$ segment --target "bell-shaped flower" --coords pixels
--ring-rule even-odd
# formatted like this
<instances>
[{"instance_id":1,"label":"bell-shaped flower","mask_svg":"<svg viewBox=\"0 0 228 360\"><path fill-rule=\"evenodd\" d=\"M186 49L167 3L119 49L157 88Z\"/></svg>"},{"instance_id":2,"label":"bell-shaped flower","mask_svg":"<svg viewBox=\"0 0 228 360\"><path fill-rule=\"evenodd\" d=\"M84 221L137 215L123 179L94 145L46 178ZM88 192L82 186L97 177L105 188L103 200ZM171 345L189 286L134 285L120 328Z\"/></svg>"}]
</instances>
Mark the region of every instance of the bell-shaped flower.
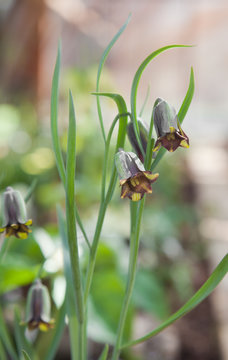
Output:
<instances>
[{"instance_id":1,"label":"bell-shaped flower","mask_svg":"<svg viewBox=\"0 0 228 360\"><path fill-rule=\"evenodd\" d=\"M137 156L137 155L132 152L125 152L122 148L115 154L115 162L117 170L120 180L120 186L122 187L121 192L121 198L127 197L133 201L138 201L142 199L145 193L152 193L151 184L156 181L159 175L158 173L154 174L153 175L150 171L146 171L143 164Z\"/></svg>"},{"instance_id":2,"label":"bell-shaped flower","mask_svg":"<svg viewBox=\"0 0 228 360\"><path fill-rule=\"evenodd\" d=\"M166 102L165 100L158 98L155 103L153 111L154 125L157 135L157 140L154 147L153 151L158 151L161 146L165 147L169 152L174 152L179 146L187 148L189 147L189 139L181 128L175 109Z\"/></svg>"},{"instance_id":3,"label":"bell-shaped flower","mask_svg":"<svg viewBox=\"0 0 228 360\"><path fill-rule=\"evenodd\" d=\"M30 288L28 294L26 306L26 321L21 324L26 324L29 330L38 329L42 331L46 331L54 326L54 320L50 318L51 306L50 298L49 293L47 287L43 285L39 279L34 282L34 284Z\"/></svg>"},{"instance_id":4,"label":"bell-shaped flower","mask_svg":"<svg viewBox=\"0 0 228 360\"><path fill-rule=\"evenodd\" d=\"M128 123L127 130L128 138L135 152L141 161L144 162L144 157L141 150L139 145L135 134L133 122L132 121ZM137 121L139 129L139 134L142 146L145 153L146 154L147 145L148 141L149 129L146 123L145 124L141 118L138 118Z\"/></svg>"},{"instance_id":5,"label":"bell-shaped flower","mask_svg":"<svg viewBox=\"0 0 228 360\"><path fill-rule=\"evenodd\" d=\"M3 193L2 204L2 212L3 210L2 219L2 227L0 228L0 232L5 232L6 237L12 236L16 236L17 238L26 239L31 231L28 226L32 225L32 219L27 219L26 208L25 203L23 198L19 191L15 190L11 187L7 187L5 192Z\"/></svg>"}]
</instances>

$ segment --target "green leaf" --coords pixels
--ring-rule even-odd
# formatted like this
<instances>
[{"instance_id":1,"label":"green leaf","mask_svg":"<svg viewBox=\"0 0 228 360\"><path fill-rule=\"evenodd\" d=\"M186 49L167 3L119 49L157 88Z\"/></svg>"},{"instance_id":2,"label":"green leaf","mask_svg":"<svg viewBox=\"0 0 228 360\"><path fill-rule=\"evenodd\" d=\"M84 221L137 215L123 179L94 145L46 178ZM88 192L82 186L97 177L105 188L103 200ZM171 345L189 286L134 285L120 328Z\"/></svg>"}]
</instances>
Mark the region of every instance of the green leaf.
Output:
<instances>
[{"instance_id":1,"label":"green leaf","mask_svg":"<svg viewBox=\"0 0 228 360\"><path fill-rule=\"evenodd\" d=\"M83 306L82 287L79 260L77 237L75 215L75 180L76 158L76 121L74 108L72 95L70 91L69 96L69 123L68 134L67 151L66 174L66 208L67 230L68 242L70 254L71 269L73 278L73 283L76 296L77 309L79 322L82 322L84 314Z\"/></svg>"},{"instance_id":2,"label":"green leaf","mask_svg":"<svg viewBox=\"0 0 228 360\"><path fill-rule=\"evenodd\" d=\"M59 84L60 62L60 44L59 44L56 62L52 83L51 102L51 130L53 147L55 155L56 161L57 166L61 180L64 186L66 186L66 175L64 163L62 154L59 140L58 127L58 100ZM89 241L84 228L77 209L75 205L75 215L81 230L83 234L88 246L90 247ZM73 101L70 106L72 113L72 109ZM72 96L70 92L70 97L72 101ZM73 117L74 115L74 108L73 110Z\"/></svg>"},{"instance_id":3,"label":"green leaf","mask_svg":"<svg viewBox=\"0 0 228 360\"><path fill-rule=\"evenodd\" d=\"M150 92L150 85L148 85L148 86L144 102L143 103L143 104L139 113L139 117L142 117L145 107L149 98Z\"/></svg>"},{"instance_id":4,"label":"green leaf","mask_svg":"<svg viewBox=\"0 0 228 360\"><path fill-rule=\"evenodd\" d=\"M119 122L119 129L118 133L116 149L120 148L118 147L123 147L124 145L126 135L127 117L127 108L126 103L124 99L120 94L112 93L101 92L99 93L92 93L93 95L97 95L97 97L101 96L108 97L114 100L116 104L118 109L119 115L124 114L126 114L126 116L120 117Z\"/></svg>"},{"instance_id":5,"label":"green leaf","mask_svg":"<svg viewBox=\"0 0 228 360\"><path fill-rule=\"evenodd\" d=\"M73 360L78 359L78 321L76 315L76 301L74 289L73 284L73 279L71 269L68 242L67 237L66 226L62 211L58 205L57 209L58 221L60 232L62 243L63 250L64 268L64 273L67 284L66 291L66 309L69 321L70 344L71 348L71 355Z\"/></svg>"},{"instance_id":6,"label":"green leaf","mask_svg":"<svg viewBox=\"0 0 228 360\"><path fill-rule=\"evenodd\" d=\"M37 185L38 181L38 180L36 177L32 182L26 194L24 200L26 204L30 199Z\"/></svg>"},{"instance_id":7,"label":"green leaf","mask_svg":"<svg viewBox=\"0 0 228 360\"><path fill-rule=\"evenodd\" d=\"M31 359L28 354L25 350L22 350L22 355L23 353L24 360L31 360Z\"/></svg>"},{"instance_id":8,"label":"green leaf","mask_svg":"<svg viewBox=\"0 0 228 360\"><path fill-rule=\"evenodd\" d=\"M59 43L57 57L55 67L52 81L51 102L51 130L53 146L56 160L56 162L60 177L63 183L64 185L66 180L65 172L65 168L63 158L59 141L58 128L58 102L59 84L60 62L60 45Z\"/></svg>"},{"instance_id":9,"label":"green leaf","mask_svg":"<svg viewBox=\"0 0 228 360\"><path fill-rule=\"evenodd\" d=\"M190 75L189 86L187 92L180 109L178 113L178 118L180 123L182 123L189 108L194 94L195 85L194 82L194 74L193 69L191 66L191 71Z\"/></svg>"},{"instance_id":10,"label":"green leaf","mask_svg":"<svg viewBox=\"0 0 228 360\"><path fill-rule=\"evenodd\" d=\"M106 360L108 355L109 348L108 344L106 344L98 360Z\"/></svg>"},{"instance_id":11,"label":"green leaf","mask_svg":"<svg viewBox=\"0 0 228 360\"><path fill-rule=\"evenodd\" d=\"M125 140L126 134L127 120L127 116L130 116L127 112L127 107L124 99L121 95L113 93L92 93L95 95L108 97L114 100L117 106L119 114L114 120L109 131L105 146L105 151L103 171L102 178L102 201L104 200L105 194L105 188L107 172L107 166L111 137L116 123L119 119L119 127L116 146L116 152L120 147L124 147ZM115 186L117 177L116 172L115 166L114 165L111 177L110 182L108 193L108 197L107 201L110 202Z\"/></svg>"},{"instance_id":12,"label":"green leaf","mask_svg":"<svg viewBox=\"0 0 228 360\"><path fill-rule=\"evenodd\" d=\"M152 60L161 53L169 49L175 48L186 47L190 47L192 46L182 45L168 45L157 50L152 53L142 62L137 71L134 77L131 89L131 110L132 118L136 135L136 137L140 147L140 149L144 155L144 150L143 150L139 134L139 130L137 120L137 111L136 106L137 106L136 102L137 98L137 93L139 82L140 79L144 71L147 66L151 61Z\"/></svg>"},{"instance_id":13,"label":"green leaf","mask_svg":"<svg viewBox=\"0 0 228 360\"><path fill-rule=\"evenodd\" d=\"M211 293L224 277L228 271L228 253L222 260L216 268L208 279L202 286L182 307L159 326L155 329L144 336L138 339L125 344L121 348L121 349L138 344L147 340L161 332L161 331L192 310L199 304Z\"/></svg>"},{"instance_id":14,"label":"green leaf","mask_svg":"<svg viewBox=\"0 0 228 360\"><path fill-rule=\"evenodd\" d=\"M96 87L96 92L99 92L99 88L101 73L106 59L109 53L113 46L125 29L129 22L131 17L131 15L129 15L127 20L117 33L113 38L104 51L101 58L98 69ZM104 139L105 142L106 140L106 139L103 122L99 97L97 97L97 106L99 119L103 137Z\"/></svg>"},{"instance_id":15,"label":"green leaf","mask_svg":"<svg viewBox=\"0 0 228 360\"><path fill-rule=\"evenodd\" d=\"M0 308L0 337L1 341L8 352L12 360L18 360L18 357L15 350L10 336L4 320L1 307Z\"/></svg>"},{"instance_id":16,"label":"green leaf","mask_svg":"<svg viewBox=\"0 0 228 360\"><path fill-rule=\"evenodd\" d=\"M12 253L6 257L4 263L0 265L0 271L1 275L0 280L0 293L4 293L4 292L12 290L17 287L28 284L32 282L36 276L39 269L40 265L36 265L32 264L30 259L25 256L21 256L17 257L17 255Z\"/></svg>"},{"instance_id":17,"label":"green leaf","mask_svg":"<svg viewBox=\"0 0 228 360\"><path fill-rule=\"evenodd\" d=\"M190 76L188 89L185 97L183 101L180 109L178 113L178 118L180 123L182 123L189 108L194 94L194 87L195 89L194 80L194 75L193 68L191 68L191 71ZM158 152L158 153L155 159L152 164L151 169L152 172L165 154L167 151L163 146Z\"/></svg>"}]
</instances>

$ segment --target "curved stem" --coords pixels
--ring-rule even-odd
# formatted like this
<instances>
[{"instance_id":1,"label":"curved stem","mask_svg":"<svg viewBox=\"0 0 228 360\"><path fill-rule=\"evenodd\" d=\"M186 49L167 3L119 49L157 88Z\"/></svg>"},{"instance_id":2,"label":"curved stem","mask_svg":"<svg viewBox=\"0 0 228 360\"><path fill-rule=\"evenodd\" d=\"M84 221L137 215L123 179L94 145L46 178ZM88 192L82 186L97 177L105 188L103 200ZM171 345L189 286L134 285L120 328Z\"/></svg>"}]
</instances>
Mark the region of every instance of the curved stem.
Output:
<instances>
[{"instance_id":1,"label":"curved stem","mask_svg":"<svg viewBox=\"0 0 228 360\"><path fill-rule=\"evenodd\" d=\"M125 113L119 113L114 119L110 128L105 145L105 150L104 161L102 179L102 183L101 198L101 202L103 202L105 198L105 190L106 178L107 170L108 158L110 146L111 138L116 124L119 119L120 121L121 117L131 116L132 115L128 112Z\"/></svg>"},{"instance_id":2,"label":"curved stem","mask_svg":"<svg viewBox=\"0 0 228 360\"><path fill-rule=\"evenodd\" d=\"M139 238L140 228L145 199L145 196L138 205L138 203L131 202L131 236L130 251L130 255L128 273L128 278L125 293L123 304L120 316L119 324L117 334L117 338L112 357L112 360L118 360L122 339L124 328L125 323L130 301L135 281L136 272L137 268L137 263L139 243Z\"/></svg>"}]
</instances>

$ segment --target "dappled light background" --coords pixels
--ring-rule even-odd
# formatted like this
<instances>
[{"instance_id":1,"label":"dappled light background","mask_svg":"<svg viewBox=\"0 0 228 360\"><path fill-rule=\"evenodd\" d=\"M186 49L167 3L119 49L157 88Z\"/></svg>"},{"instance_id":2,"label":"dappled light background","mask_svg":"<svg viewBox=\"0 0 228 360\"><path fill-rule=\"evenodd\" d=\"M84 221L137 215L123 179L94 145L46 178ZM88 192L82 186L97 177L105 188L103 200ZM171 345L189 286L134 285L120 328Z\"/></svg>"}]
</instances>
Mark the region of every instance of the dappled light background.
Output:
<instances>
[{"instance_id":1,"label":"dappled light background","mask_svg":"<svg viewBox=\"0 0 228 360\"><path fill-rule=\"evenodd\" d=\"M131 21L108 56L101 79L101 91L120 93L129 105L132 80L139 65L149 53L161 47L172 44L194 45L193 47L169 50L158 57L148 66L140 81L137 106L140 111L149 86L150 94L143 115L144 120L149 123L153 104L157 97L162 97L179 110L187 90L192 65L195 73L195 95L182 127L190 139L190 149L179 149L173 154L167 154L156 170L160 173L159 179L153 186L153 194L148 199L143 221L139 259L139 270L125 331L125 338L142 336L182 305L203 283L227 251L228 237L228 186L228 3L224 0L200 0L196 1L166 0L117 1L79 0L0 0L0 189L2 193L8 184L25 192L36 177L39 182L28 205L35 229L28 240L12 240L0 277L0 300L4 306L6 319L12 322L12 308L16 302L23 307L27 287L33 281L43 261L46 282L52 292L54 312L62 305L65 283L62 274L62 256L56 218L56 204L64 205L64 192L56 169L50 131L50 101L51 83L59 39L61 43L61 74L59 104L59 122L60 140L64 157L66 152L68 117L68 90L72 90L76 109L77 127L76 201L90 239L92 239L100 197L103 151L103 140L99 125L95 98L91 93L95 91L98 64L104 49L131 13ZM117 325L127 268L127 255L129 244L129 200L120 200L120 191L117 187L104 224L94 282L92 288L89 330L90 340L90 359L97 359L103 341L112 341ZM125 359L202 360L228 360L228 315L226 303L227 278L203 304L157 337L134 349L134 357L130 351ZM106 131L117 113L116 107L108 99L101 99L105 127ZM87 259L85 241L79 231L81 258L85 268ZM63 340L56 359L68 359L69 348ZM48 345L48 334L46 340L38 339L43 346ZM113 139L112 156L115 144ZM128 141L125 147L130 150Z\"/></svg>"}]
</instances>

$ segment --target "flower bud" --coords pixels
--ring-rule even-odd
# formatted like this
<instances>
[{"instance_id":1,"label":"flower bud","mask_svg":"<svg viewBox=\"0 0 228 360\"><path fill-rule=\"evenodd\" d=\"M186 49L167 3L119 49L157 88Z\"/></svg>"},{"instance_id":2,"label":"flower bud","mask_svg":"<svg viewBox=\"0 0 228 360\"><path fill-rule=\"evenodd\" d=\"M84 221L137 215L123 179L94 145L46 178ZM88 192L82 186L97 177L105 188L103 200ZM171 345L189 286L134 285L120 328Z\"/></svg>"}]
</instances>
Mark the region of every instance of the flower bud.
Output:
<instances>
[{"instance_id":1,"label":"flower bud","mask_svg":"<svg viewBox=\"0 0 228 360\"><path fill-rule=\"evenodd\" d=\"M168 151L172 152L176 150L179 146L187 148L189 147L189 140L187 136L181 128L175 109L166 102L165 100L158 98L155 102L153 111L154 125L158 138L155 144L154 151L158 151L161 146L165 147Z\"/></svg>"},{"instance_id":2,"label":"flower bud","mask_svg":"<svg viewBox=\"0 0 228 360\"><path fill-rule=\"evenodd\" d=\"M129 140L131 144L137 155L142 162L144 161L144 158L140 148L135 134L133 122L130 122L127 127L127 132ZM141 118L138 118L137 121L139 129L139 134L142 146L145 153L146 153L147 145L148 141L149 129L146 123L145 124Z\"/></svg>"},{"instance_id":3,"label":"flower bud","mask_svg":"<svg viewBox=\"0 0 228 360\"><path fill-rule=\"evenodd\" d=\"M0 232L5 232L5 236L8 237L12 235L20 238L25 239L31 231L28 227L28 225L32 225L32 220L27 220L26 208L24 200L20 192L15 190L11 187L7 187L3 194L2 201L3 219L2 228L0 228Z\"/></svg>"},{"instance_id":4,"label":"flower bud","mask_svg":"<svg viewBox=\"0 0 228 360\"><path fill-rule=\"evenodd\" d=\"M48 329L53 327L54 320L51 320L50 317L51 305L49 293L47 287L43 285L39 279L34 282L34 283L30 288L28 294L26 306L26 319L25 323L28 327L28 330L40 329L42 331L47 331Z\"/></svg>"},{"instance_id":5,"label":"flower bud","mask_svg":"<svg viewBox=\"0 0 228 360\"><path fill-rule=\"evenodd\" d=\"M146 171L143 164L137 156L137 155L132 152L125 152L122 148L115 154L115 162L118 174L119 174L121 190L121 198L127 197L133 201L137 201L142 199L145 193L152 193L151 183L153 183L158 178L159 174L153 174L149 171Z\"/></svg>"}]
</instances>

